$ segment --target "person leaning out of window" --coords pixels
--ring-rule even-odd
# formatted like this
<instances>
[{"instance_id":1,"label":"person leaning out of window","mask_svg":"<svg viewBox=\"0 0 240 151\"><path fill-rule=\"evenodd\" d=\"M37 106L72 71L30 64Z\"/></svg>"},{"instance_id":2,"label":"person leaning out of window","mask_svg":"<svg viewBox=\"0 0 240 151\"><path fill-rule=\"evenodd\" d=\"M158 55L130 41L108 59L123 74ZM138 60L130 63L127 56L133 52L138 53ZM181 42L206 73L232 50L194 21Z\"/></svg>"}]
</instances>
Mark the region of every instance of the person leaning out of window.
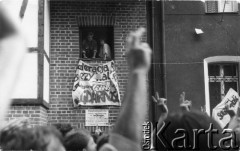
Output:
<instances>
[{"instance_id":1,"label":"person leaning out of window","mask_svg":"<svg viewBox=\"0 0 240 151\"><path fill-rule=\"evenodd\" d=\"M101 43L100 49L100 53L99 54L100 58L103 58L105 60L110 60L111 58L111 53L110 46L104 41L106 40L102 38L101 40L100 38L100 45Z\"/></svg>"}]
</instances>

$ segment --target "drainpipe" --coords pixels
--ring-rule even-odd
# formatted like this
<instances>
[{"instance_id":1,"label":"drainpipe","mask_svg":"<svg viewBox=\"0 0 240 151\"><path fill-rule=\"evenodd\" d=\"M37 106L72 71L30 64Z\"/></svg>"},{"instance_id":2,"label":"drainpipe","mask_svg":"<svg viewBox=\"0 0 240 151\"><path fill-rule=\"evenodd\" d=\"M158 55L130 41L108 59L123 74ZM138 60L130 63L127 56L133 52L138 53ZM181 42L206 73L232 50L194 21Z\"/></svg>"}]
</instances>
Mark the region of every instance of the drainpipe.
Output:
<instances>
[{"instance_id":1,"label":"drainpipe","mask_svg":"<svg viewBox=\"0 0 240 151\"><path fill-rule=\"evenodd\" d=\"M165 0L161 0L161 12L160 16L161 20L161 33L160 31L161 35L161 50L160 48L161 56L161 62L159 63L163 63L159 66L161 66L162 72L161 76L162 84L162 96L166 98L167 97L166 76L166 59L165 42L165 11L164 6Z\"/></svg>"},{"instance_id":2,"label":"drainpipe","mask_svg":"<svg viewBox=\"0 0 240 151\"><path fill-rule=\"evenodd\" d=\"M148 42L151 47L153 50L151 69L149 73L149 102L150 100L149 107L149 120L155 123L157 122L160 114L159 110L158 112L155 102L154 104L151 97L153 94L154 96L156 91L159 93L160 97L164 97L165 98L167 97L166 90L166 69L165 42L165 27L164 6L164 0L159 1L151 0L153 1L148 1L146 2L147 12L147 29L148 37L147 35Z\"/></svg>"}]
</instances>

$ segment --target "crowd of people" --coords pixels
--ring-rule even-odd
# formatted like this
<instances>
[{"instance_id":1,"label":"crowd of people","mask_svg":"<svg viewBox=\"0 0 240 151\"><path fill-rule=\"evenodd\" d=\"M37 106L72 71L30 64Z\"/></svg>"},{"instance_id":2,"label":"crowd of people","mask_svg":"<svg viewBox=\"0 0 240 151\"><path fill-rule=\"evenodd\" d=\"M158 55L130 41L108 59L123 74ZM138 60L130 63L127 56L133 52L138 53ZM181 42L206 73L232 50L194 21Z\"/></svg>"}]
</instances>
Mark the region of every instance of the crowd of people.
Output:
<instances>
[{"instance_id":1,"label":"crowd of people","mask_svg":"<svg viewBox=\"0 0 240 151\"><path fill-rule=\"evenodd\" d=\"M147 112L147 100L146 79L151 63L151 49L148 45L140 40L145 30L141 28L136 31L130 33L128 37L126 47L129 69L129 76L127 90L123 102L123 107L116 122L114 127L110 133L106 134L102 134L97 132L97 136L93 136L86 130L71 129L58 131L57 127L43 126L29 127L27 122L22 121L5 124L0 123L0 146L2 150L32 150L55 151L75 150L82 151L140 151L142 138L142 123L144 123ZM27 50L25 45L24 38L17 23L6 14L0 2L0 78L0 121L3 121L9 109L11 102L11 93L14 89L15 82L18 80L18 74L21 70L21 65ZM182 110L180 113L168 114L167 100L159 97L158 93L153 97L153 101L157 103L158 108L161 112L156 129L152 133L155 137L159 137L159 134L164 123L172 122L170 126L163 134L167 140L173 140L177 130L182 129L186 130L189 135L189 144L193 147L194 134L194 129L202 129L207 130L212 123L215 129L220 131L223 129L214 120L205 113L196 111L191 111L191 101L185 100L185 92L180 95L180 107ZM231 114L231 120L227 128L234 130L235 144L240 144L239 137L240 127L239 114ZM204 135L199 138L197 150L209 150L208 135ZM158 139L152 139L155 140L153 149L160 150L170 150ZM213 137L213 144L218 145L220 139L224 136L221 134ZM182 146L181 142L177 142L177 146ZM227 145L233 142L226 141ZM222 149L220 147L216 149ZM183 147L181 150L185 150Z\"/></svg>"}]
</instances>

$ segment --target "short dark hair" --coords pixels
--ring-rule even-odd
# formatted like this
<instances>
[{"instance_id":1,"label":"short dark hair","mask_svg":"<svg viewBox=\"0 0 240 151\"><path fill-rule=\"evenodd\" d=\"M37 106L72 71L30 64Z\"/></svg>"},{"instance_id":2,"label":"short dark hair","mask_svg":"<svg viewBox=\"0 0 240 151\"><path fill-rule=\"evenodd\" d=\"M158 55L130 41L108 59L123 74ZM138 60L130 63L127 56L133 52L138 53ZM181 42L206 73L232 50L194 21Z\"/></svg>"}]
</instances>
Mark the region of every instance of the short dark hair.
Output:
<instances>
[{"instance_id":1,"label":"short dark hair","mask_svg":"<svg viewBox=\"0 0 240 151\"><path fill-rule=\"evenodd\" d=\"M89 36L94 36L93 32L89 32L88 35Z\"/></svg>"},{"instance_id":2,"label":"short dark hair","mask_svg":"<svg viewBox=\"0 0 240 151\"><path fill-rule=\"evenodd\" d=\"M25 129L17 129L5 131L1 133L0 140L0 147L1 145L2 149L11 150L20 150L18 149L25 150L29 150L33 148L31 147L35 145L32 145L34 141L34 135L32 130L27 128Z\"/></svg>"},{"instance_id":3,"label":"short dark hair","mask_svg":"<svg viewBox=\"0 0 240 151\"><path fill-rule=\"evenodd\" d=\"M74 128L69 124L65 123L58 123L53 125L54 126L62 133L62 136L64 136Z\"/></svg>"},{"instance_id":4,"label":"short dark hair","mask_svg":"<svg viewBox=\"0 0 240 151\"><path fill-rule=\"evenodd\" d=\"M92 136L90 134L87 130L77 130L74 132L69 132L66 136L64 140L64 145L67 151L68 150L82 150L87 147L89 141Z\"/></svg>"},{"instance_id":5,"label":"short dark hair","mask_svg":"<svg viewBox=\"0 0 240 151\"><path fill-rule=\"evenodd\" d=\"M63 139L62 135L55 127L51 126L38 126L40 127L36 127L32 130L35 132L33 132L36 138L36 143L35 141L36 145L35 143L36 148L33 149L36 149L45 150L49 143L49 140L46 139L47 136L53 136L56 138L54 139L59 139L59 140L63 145Z\"/></svg>"},{"instance_id":6,"label":"short dark hair","mask_svg":"<svg viewBox=\"0 0 240 151\"><path fill-rule=\"evenodd\" d=\"M194 142L194 134L193 130L195 129L199 130L201 129L205 130L209 129L210 125L212 125L214 129L221 131L222 129L218 123L213 119L204 113L203 112L195 111L191 111L189 112L173 113L169 115L165 121L165 124L168 125L166 129L162 134L166 139L169 143L170 142L175 138L180 136L179 133L176 133L176 130L182 129L187 132L188 138L189 136L188 142L190 146L193 146ZM207 139L208 136L205 134L201 135L199 135L198 138L199 139L197 143L198 150L204 151L209 149ZM215 134L217 135L213 135L213 144L217 144L222 137L222 135L220 134ZM164 149L163 146L158 146L159 149ZM161 145L161 143L157 143L157 145ZM182 144L177 144L180 145Z\"/></svg>"},{"instance_id":7,"label":"short dark hair","mask_svg":"<svg viewBox=\"0 0 240 151\"><path fill-rule=\"evenodd\" d=\"M106 38L105 37L101 37L100 40L100 41L104 40L102 41L106 41Z\"/></svg>"},{"instance_id":8,"label":"short dark hair","mask_svg":"<svg viewBox=\"0 0 240 151\"><path fill-rule=\"evenodd\" d=\"M37 126L39 127L30 128L18 129L1 133L0 141L0 145L3 149L12 150L32 150L30 149L37 150L45 150L49 143L49 142L50 141L46 140L46 136L54 136L55 138L60 140L60 142L63 142L63 139L61 134L55 127L47 126Z\"/></svg>"}]
</instances>

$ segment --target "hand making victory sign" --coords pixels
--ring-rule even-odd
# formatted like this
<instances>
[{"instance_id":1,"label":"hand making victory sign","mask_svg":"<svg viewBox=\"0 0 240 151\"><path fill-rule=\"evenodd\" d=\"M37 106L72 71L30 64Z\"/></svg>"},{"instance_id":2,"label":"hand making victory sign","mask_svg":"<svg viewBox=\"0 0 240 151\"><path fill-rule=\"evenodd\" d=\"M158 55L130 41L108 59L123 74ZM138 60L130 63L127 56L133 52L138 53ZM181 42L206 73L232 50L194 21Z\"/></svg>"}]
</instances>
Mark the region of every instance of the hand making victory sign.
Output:
<instances>
[{"instance_id":1,"label":"hand making victory sign","mask_svg":"<svg viewBox=\"0 0 240 151\"><path fill-rule=\"evenodd\" d=\"M160 115L158 119L157 126L153 131L151 134L152 139L153 138L152 146L154 149L157 144L156 143L156 135L157 131L161 128L168 115L167 99L163 98L160 98L158 92L155 92L155 96L152 96L153 103L154 102L155 102L159 111L160 111Z\"/></svg>"},{"instance_id":2,"label":"hand making victory sign","mask_svg":"<svg viewBox=\"0 0 240 151\"><path fill-rule=\"evenodd\" d=\"M161 112L161 116L163 116L163 114L166 118L168 113L167 103L167 99L163 98L160 98L158 92L155 92L155 96L156 97L152 96L152 100L156 103L158 107Z\"/></svg>"},{"instance_id":3,"label":"hand making victory sign","mask_svg":"<svg viewBox=\"0 0 240 151\"><path fill-rule=\"evenodd\" d=\"M180 95L180 100L179 98L180 104L180 106L183 111L190 111L190 110L192 103L191 101L185 99L185 92L182 92Z\"/></svg>"}]
</instances>

